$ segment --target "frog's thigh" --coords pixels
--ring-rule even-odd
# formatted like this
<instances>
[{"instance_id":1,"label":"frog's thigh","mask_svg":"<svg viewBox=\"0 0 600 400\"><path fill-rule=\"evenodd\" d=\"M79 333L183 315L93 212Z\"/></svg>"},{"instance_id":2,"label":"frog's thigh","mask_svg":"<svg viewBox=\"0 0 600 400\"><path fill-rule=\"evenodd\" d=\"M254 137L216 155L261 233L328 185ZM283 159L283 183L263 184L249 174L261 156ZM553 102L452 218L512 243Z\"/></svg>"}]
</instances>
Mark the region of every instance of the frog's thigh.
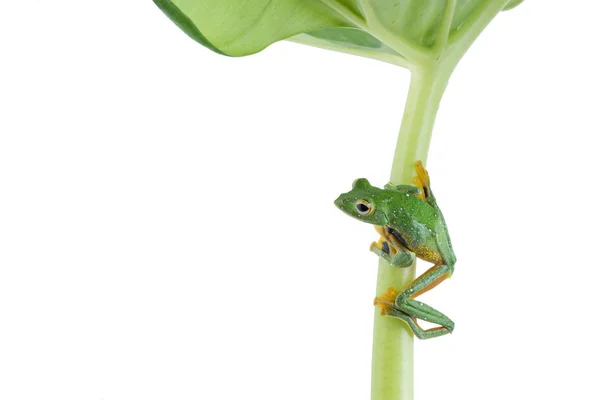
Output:
<instances>
[{"instance_id":1,"label":"frog's thigh","mask_svg":"<svg viewBox=\"0 0 600 400\"><path fill-rule=\"evenodd\" d=\"M426 292L434 288L452 275L453 268L443 264L436 264L417 278L413 282L406 291L401 294L404 298L413 299Z\"/></svg>"},{"instance_id":2,"label":"frog's thigh","mask_svg":"<svg viewBox=\"0 0 600 400\"><path fill-rule=\"evenodd\" d=\"M425 284L426 285L419 289L415 288L416 292L413 293L408 296L409 299L413 299L425 293L434 288L447 279L451 277L452 273L450 272L445 272L431 280L430 282ZM438 268L440 265L435 265L429 269L417 279L417 280Z\"/></svg>"},{"instance_id":3,"label":"frog's thigh","mask_svg":"<svg viewBox=\"0 0 600 400\"><path fill-rule=\"evenodd\" d=\"M438 227L436 237L436 242L438 249L440 255L444 263L444 264L448 265L451 270L450 275L453 272L456 261L456 257L452 248L448 232L444 224L443 226Z\"/></svg>"}]
</instances>

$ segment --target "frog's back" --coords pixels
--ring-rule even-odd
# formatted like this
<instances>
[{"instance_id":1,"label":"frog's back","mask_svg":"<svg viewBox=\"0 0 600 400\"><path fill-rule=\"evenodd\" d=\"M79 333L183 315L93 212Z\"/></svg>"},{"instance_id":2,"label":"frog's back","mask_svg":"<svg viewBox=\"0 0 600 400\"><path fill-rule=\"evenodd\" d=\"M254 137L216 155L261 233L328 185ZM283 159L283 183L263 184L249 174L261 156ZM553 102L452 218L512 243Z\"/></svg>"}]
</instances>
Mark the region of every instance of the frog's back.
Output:
<instances>
[{"instance_id":1,"label":"frog's back","mask_svg":"<svg viewBox=\"0 0 600 400\"><path fill-rule=\"evenodd\" d=\"M429 230L437 230L439 221L439 211L419 197L413 194L399 192L393 194L393 198L390 204L387 214L390 224L400 227L408 227L414 224L425 227Z\"/></svg>"},{"instance_id":2,"label":"frog's back","mask_svg":"<svg viewBox=\"0 0 600 400\"><path fill-rule=\"evenodd\" d=\"M443 260L438 247L438 235L448 236L445 224L442 223L443 218L440 218L439 210L435 208L417 196L410 194L400 192L395 194L395 201L390 203L396 205L389 210L389 221L392 232L396 238L419 258L432 263L441 263Z\"/></svg>"}]
</instances>

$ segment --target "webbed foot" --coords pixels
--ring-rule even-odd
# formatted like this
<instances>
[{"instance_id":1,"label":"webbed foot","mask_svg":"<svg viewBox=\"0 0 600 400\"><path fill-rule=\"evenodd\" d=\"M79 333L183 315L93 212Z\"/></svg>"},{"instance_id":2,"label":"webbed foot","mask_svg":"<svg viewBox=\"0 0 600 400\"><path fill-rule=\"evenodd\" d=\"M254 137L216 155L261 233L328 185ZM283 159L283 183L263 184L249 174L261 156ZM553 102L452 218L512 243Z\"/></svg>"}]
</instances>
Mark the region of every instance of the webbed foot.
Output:
<instances>
[{"instance_id":1,"label":"webbed foot","mask_svg":"<svg viewBox=\"0 0 600 400\"><path fill-rule=\"evenodd\" d=\"M384 293L374 299L374 305L381 308L381 315L388 315L395 307L395 301L396 297L400 294L394 287L389 287Z\"/></svg>"},{"instance_id":2,"label":"webbed foot","mask_svg":"<svg viewBox=\"0 0 600 400\"><path fill-rule=\"evenodd\" d=\"M454 328L454 323L445 316L432 308L422 303L419 304L428 308L431 313L436 315L438 319L443 317L445 323L440 326L428 329L424 329L419 326L416 320L418 318L425 319L406 312L397 307L398 298L403 295L393 287L389 287L386 292L375 298L374 305L380 307L382 316L387 316L401 319L407 323L415 335L420 339L426 339L441 336L452 332ZM419 315L424 315L419 311Z\"/></svg>"},{"instance_id":3,"label":"webbed foot","mask_svg":"<svg viewBox=\"0 0 600 400\"><path fill-rule=\"evenodd\" d=\"M430 184L430 179L427 171L424 167L421 161L414 162L414 167L417 175L413 180L413 184L420 189L420 193L419 197L425 200L431 195Z\"/></svg>"},{"instance_id":4,"label":"webbed foot","mask_svg":"<svg viewBox=\"0 0 600 400\"><path fill-rule=\"evenodd\" d=\"M397 240L394 236L390 234L386 228L381 226L375 226L376 231L380 234L380 238L377 242L373 242L369 249L391 265L400 268L404 268L409 267L415 263L415 254L405 249Z\"/></svg>"}]
</instances>

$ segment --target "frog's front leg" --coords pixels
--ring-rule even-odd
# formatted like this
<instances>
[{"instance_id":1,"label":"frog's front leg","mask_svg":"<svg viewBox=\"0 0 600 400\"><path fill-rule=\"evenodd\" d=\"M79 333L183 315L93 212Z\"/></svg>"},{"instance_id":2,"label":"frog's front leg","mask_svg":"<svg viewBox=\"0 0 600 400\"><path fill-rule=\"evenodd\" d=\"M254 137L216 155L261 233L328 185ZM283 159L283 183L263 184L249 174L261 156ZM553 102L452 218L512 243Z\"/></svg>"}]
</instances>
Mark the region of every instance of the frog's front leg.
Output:
<instances>
[{"instance_id":1,"label":"frog's front leg","mask_svg":"<svg viewBox=\"0 0 600 400\"><path fill-rule=\"evenodd\" d=\"M389 232L385 227L379 226L375 226L376 231L380 234L380 238L378 242L373 242L371 245L370 250L393 266L400 268L404 268L409 267L414 264L416 258L414 253L408 250L392 235Z\"/></svg>"},{"instance_id":2,"label":"frog's front leg","mask_svg":"<svg viewBox=\"0 0 600 400\"><path fill-rule=\"evenodd\" d=\"M410 252L400 249L393 254L389 254L392 252L391 247L389 242L384 241L382 242L372 243L370 250L376 254L387 262L394 267L403 268L409 267L415 263L415 257L414 253Z\"/></svg>"}]
</instances>

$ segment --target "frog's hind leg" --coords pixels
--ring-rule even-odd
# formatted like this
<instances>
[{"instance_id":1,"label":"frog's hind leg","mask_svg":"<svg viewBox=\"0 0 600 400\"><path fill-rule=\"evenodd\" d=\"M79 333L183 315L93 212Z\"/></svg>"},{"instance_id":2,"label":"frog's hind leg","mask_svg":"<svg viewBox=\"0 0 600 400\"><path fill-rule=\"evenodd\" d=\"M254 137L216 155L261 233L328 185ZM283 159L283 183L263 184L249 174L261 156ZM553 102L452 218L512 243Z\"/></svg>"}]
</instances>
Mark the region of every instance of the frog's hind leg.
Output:
<instances>
[{"instance_id":1,"label":"frog's hind leg","mask_svg":"<svg viewBox=\"0 0 600 400\"><path fill-rule=\"evenodd\" d=\"M421 161L416 161L413 165L417 174L413 180L413 184L420 190L420 196L423 200L427 200L432 195L430 187L430 181L429 176L427 171L424 167Z\"/></svg>"},{"instance_id":2,"label":"frog's hind leg","mask_svg":"<svg viewBox=\"0 0 600 400\"><path fill-rule=\"evenodd\" d=\"M419 277L403 292L398 295L395 300L395 306L400 310L409 315L432 323L437 324L451 332L454 328L454 322L444 314L429 306L414 299L420 295L432 289L451 276L454 269L452 265L439 264L435 265Z\"/></svg>"},{"instance_id":3,"label":"frog's hind leg","mask_svg":"<svg viewBox=\"0 0 600 400\"><path fill-rule=\"evenodd\" d=\"M418 324L415 317L408 314L398 309L394 303L399 293L392 287L382 294L382 295L375 298L374 305L381 307L381 315L384 315L400 319L407 323L415 335L420 339L426 339L441 336L450 333L452 330L444 326L441 326L424 330Z\"/></svg>"},{"instance_id":4,"label":"frog's hind leg","mask_svg":"<svg viewBox=\"0 0 600 400\"><path fill-rule=\"evenodd\" d=\"M415 318L397 309L392 309L389 313L385 314L392 317L398 318L406 322L409 326L417 338L422 339L427 339L442 336L452 332L451 330L443 326L431 328L425 330L419 326Z\"/></svg>"},{"instance_id":5,"label":"frog's hind leg","mask_svg":"<svg viewBox=\"0 0 600 400\"><path fill-rule=\"evenodd\" d=\"M435 197L432 192L431 188L429 175L427 171L424 167L421 161L414 162L414 167L417 175L413 180L413 184L421 191L419 196L433 207L439 210L436 201Z\"/></svg>"}]
</instances>

